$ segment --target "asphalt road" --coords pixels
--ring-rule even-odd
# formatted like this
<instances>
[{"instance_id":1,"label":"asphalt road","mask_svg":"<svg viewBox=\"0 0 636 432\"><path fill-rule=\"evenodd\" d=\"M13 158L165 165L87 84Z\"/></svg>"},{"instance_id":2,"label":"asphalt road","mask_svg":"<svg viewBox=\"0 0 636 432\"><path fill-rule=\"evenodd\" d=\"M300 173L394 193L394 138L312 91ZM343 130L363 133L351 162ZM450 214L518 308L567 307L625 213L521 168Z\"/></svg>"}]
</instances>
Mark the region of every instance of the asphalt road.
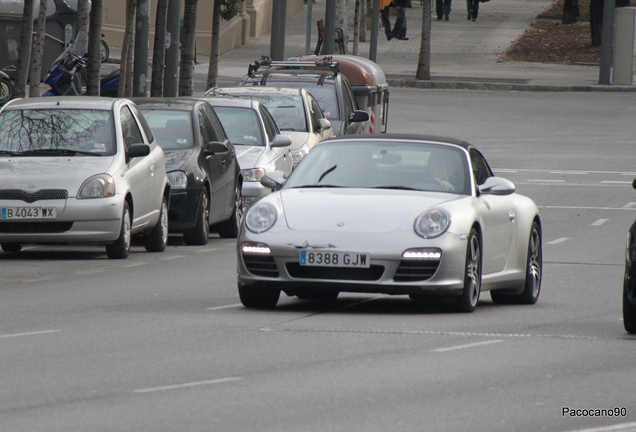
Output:
<instances>
[{"instance_id":1,"label":"asphalt road","mask_svg":"<svg viewBox=\"0 0 636 432\"><path fill-rule=\"evenodd\" d=\"M478 145L497 174L508 178L541 207L544 227L544 277L541 297L535 306L495 306L485 292L474 314L453 314L400 297L343 294L332 304L283 297L273 312L243 309L235 289L235 242L212 236L207 246L191 248L173 236L166 252L152 255L136 244L128 261L108 260L102 248L29 246L19 254L0 253L0 431L123 431L511 431L636 430L636 371L632 357L636 339L623 330L620 300L626 230L636 217L636 193L630 182L636 177L635 96L625 94L468 92L391 89L390 131L423 132L466 139Z\"/></svg>"}]
</instances>

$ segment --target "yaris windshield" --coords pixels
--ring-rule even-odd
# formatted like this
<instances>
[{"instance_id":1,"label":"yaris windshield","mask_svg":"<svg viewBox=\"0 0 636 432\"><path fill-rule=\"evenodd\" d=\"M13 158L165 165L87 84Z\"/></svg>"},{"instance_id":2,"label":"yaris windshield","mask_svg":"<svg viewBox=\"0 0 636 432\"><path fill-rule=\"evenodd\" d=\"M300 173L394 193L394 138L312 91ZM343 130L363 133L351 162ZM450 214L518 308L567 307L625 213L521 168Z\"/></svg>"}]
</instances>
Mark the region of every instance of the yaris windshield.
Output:
<instances>
[{"instance_id":1,"label":"yaris windshield","mask_svg":"<svg viewBox=\"0 0 636 432\"><path fill-rule=\"evenodd\" d=\"M114 137L114 126L111 112L102 110L56 109L38 109L36 110L8 110L0 113L0 157L9 155L14 156L99 156L114 155L116 151L116 141Z\"/></svg>"},{"instance_id":2,"label":"yaris windshield","mask_svg":"<svg viewBox=\"0 0 636 432\"><path fill-rule=\"evenodd\" d=\"M400 190L415 190L444 192L460 194L470 194L470 179L467 158L463 149L448 145L384 141L375 143L371 142L343 142L316 146L301 162L285 184L284 188L308 188L325 187L370 188Z\"/></svg>"}]
</instances>

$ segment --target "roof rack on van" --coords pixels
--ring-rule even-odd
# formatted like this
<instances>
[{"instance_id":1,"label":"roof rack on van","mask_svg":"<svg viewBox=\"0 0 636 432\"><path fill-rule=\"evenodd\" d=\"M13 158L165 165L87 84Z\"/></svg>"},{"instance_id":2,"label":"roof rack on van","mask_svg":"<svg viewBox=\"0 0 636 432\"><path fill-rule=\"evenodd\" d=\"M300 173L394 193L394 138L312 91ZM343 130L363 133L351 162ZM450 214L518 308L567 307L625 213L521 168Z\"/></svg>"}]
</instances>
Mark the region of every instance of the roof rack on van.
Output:
<instances>
[{"instance_id":1,"label":"roof rack on van","mask_svg":"<svg viewBox=\"0 0 636 432\"><path fill-rule=\"evenodd\" d=\"M271 73L270 69L304 69L307 67L329 67L335 76L340 72L339 62L333 61L332 56L325 56L324 58L314 61L272 61L269 56L263 56L248 66L248 75L252 76L253 73L258 71L262 67L266 67L269 72Z\"/></svg>"}]
</instances>

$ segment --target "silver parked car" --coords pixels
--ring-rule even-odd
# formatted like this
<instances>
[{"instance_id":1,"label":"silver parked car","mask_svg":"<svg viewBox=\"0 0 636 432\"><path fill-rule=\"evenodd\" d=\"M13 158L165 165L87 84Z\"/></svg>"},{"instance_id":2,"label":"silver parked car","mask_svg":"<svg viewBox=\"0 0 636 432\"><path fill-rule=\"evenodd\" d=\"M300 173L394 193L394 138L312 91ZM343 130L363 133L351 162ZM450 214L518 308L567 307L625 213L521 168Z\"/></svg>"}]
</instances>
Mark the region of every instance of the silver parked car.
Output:
<instances>
[{"instance_id":1,"label":"silver parked car","mask_svg":"<svg viewBox=\"0 0 636 432\"><path fill-rule=\"evenodd\" d=\"M293 159L290 152L291 138L282 134L275 120L265 106L257 100L222 97L203 97L214 109L231 141L235 148L243 179L242 192L242 204L245 209L262 197L270 193L271 189L263 186L259 181L263 176L274 171L282 171L286 177L290 174L293 168Z\"/></svg>"},{"instance_id":2,"label":"silver parked car","mask_svg":"<svg viewBox=\"0 0 636 432\"><path fill-rule=\"evenodd\" d=\"M19 252L23 243L73 243L105 245L108 258L127 258L130 252L132 235L142 234L146 251L161 252L166 248L168 235L168 207L170 187L166 174L164 155L139 109L130 100L80 96L76 97L54 97L12 100L0 112L0 245L4 251Z\"/></svg>"},{"instance_id":3,"label":"silver parked car","mask_svg":"<svg viewBox=\"0 0 636 432\"><path fill-rule=\"evenodd\" d=\"M319 104L310 92L304 88L292 88L265 86L251 86L249 87L234 87L214 88L207 91L205 96L221 96L250 98L258 100L266 106L276 121L282 133L288 135L293 139L290 149L293 160L295 166L318 142L335 136L331 123L326 118Z\"/></svg>"},{"instance_id":4,"label":"silver parked car","mask_svg":"<svg viewBox=\"0 0 636 432\"><path fill-rule=\"evenodd\" d=\"M261 180L268 187L279 189L251 207L245 215L238 241L238 289L241 302L248 307L274 307L281 292L302 298L334 298L342 291L409 295L416 300L437 299L455 311L472 312L477 305L481 291L490 290L494 303L534 304L539 296L542 272L541 220L537 206L530 198L517 194L511 181L494 176L483 155L473 145L453 139L425 136L392 134L381 136L341 137L321 142L301 162L286 182L275 173Z\"/></svg>"}]
</instances>

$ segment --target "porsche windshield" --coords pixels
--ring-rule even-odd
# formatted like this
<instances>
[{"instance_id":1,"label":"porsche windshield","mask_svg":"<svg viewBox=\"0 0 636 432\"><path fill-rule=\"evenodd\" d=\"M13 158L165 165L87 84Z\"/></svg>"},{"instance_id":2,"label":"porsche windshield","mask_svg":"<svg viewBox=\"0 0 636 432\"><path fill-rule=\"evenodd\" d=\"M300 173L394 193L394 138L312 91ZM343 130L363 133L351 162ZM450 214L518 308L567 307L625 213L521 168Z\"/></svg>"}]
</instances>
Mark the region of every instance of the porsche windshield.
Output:
<instances>
[{"instance_id":1,"label":"porsche windshield","mask_svg":"<svg viewBox=\"0 0 636 432\"><path fill-rule=\"evenodd\" d=\"M364 143L356 142L320 145L314 148L299 165L286 183L285 188L339 187L437 191L461 194L470 194L470 180L467 159L464 150L453 146L419 143L387 142L377 143Z\"/></svg>"},{"instance_id":2,"label":"porsche windshield","mask_svg":"<svg viewBox=\"0 0 636 432\"><path fill-rule=\"evenodd\" d=\"M114 138L114 128L111 112L102 110L66 109L39 109L37 110L7 110L0 114L0 156L93 156L114 155L116 151L116 142Z\"/></svg>"}]
</instances>

